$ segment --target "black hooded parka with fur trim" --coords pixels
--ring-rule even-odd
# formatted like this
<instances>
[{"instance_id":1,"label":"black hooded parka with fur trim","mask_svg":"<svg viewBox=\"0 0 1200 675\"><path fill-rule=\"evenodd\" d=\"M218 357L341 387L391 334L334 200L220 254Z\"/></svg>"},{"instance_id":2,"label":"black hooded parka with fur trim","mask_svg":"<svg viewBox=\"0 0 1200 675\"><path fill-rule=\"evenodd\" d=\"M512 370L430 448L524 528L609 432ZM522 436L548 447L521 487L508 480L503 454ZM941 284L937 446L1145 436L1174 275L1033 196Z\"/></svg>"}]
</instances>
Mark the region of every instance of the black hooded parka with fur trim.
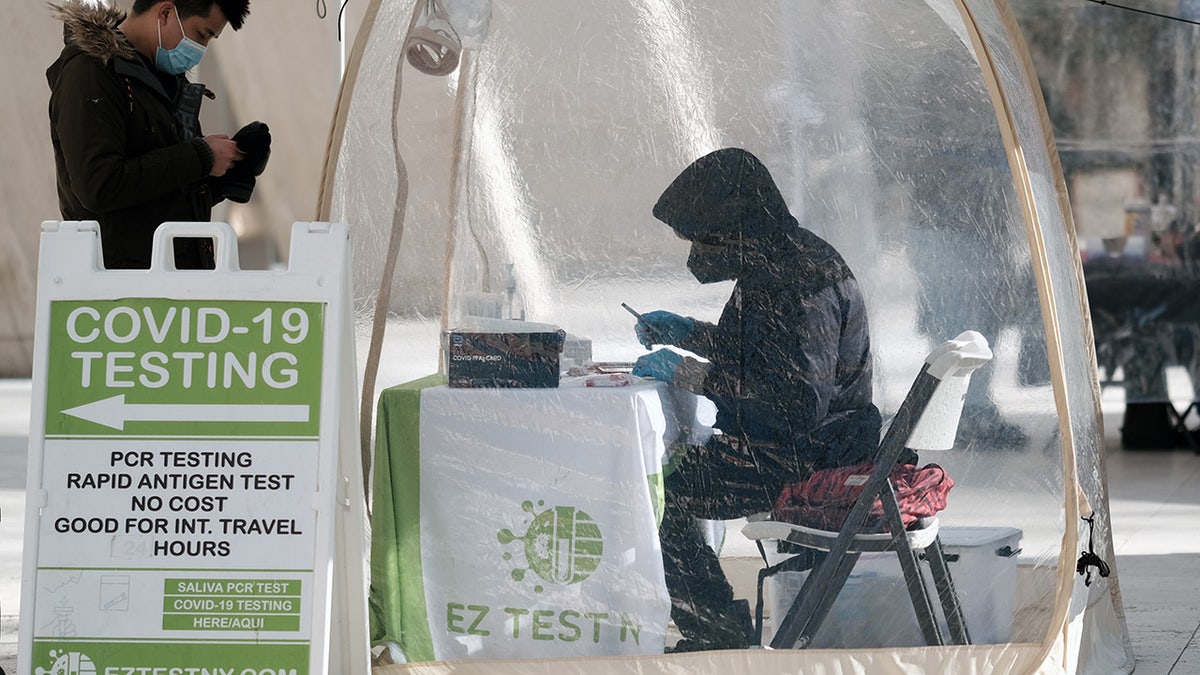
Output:
<instances>
[{"instance_id":1,"label":"black hooded parka with fur trim","mask_svg":"<svg viewBox=\"0 0 1200 675\"><path fill-rule=\"evenodd\" d=\"M65 48L46 73L50 89L49 116L56 167L60 210L65 220L98 220L106 268L149 268L153 234L160 223L171 221L209 221L212 205L221 199L210 175L214 156L201 135L198 114L203 85L191 83L183 76L161 76L139 55L117 27L125 15L117 10L73 0L50 5L56 17L64 21ZM211 267L211 250L194 239L175 242L175 265L180 268Z\"/></svg>"}]
</instances>

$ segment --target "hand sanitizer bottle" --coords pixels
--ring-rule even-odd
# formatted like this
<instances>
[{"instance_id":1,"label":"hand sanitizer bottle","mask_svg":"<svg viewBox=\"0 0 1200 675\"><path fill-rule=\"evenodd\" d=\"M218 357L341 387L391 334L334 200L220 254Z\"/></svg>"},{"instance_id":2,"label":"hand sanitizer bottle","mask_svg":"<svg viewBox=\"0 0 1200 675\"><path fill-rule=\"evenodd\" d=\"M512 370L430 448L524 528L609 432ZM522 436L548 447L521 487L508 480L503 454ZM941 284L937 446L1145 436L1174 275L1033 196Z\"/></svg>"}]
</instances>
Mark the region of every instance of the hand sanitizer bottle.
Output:
<instances>
[{"instance_id":1,"label":"hand sanitizer bottle","mask_svg":"<svg viewBox=\"0 0 1200 675\"><path fill-rule=\"evenodd\" d=\"M505 288L504 299L503 318L508 319L521 320L525 320L525 307L523 298L518 289L513 264L509 263L507 266L507 276Z\"/></svg>"}]
</instances>

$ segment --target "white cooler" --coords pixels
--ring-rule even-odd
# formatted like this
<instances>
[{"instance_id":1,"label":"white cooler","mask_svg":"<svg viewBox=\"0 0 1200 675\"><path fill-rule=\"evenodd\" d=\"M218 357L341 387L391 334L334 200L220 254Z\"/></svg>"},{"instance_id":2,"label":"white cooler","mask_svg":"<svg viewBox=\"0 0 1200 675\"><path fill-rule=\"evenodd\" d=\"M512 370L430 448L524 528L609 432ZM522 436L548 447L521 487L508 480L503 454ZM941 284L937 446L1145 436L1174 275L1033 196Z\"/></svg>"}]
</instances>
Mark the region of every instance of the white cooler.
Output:
<instances>
[{"instance_id":1,"label":"white cooler","mask_svg":"<svg viewBox=\"0 0 1200 675\"><path fill-rule=\"evenodd\" d=\"M1012 527L941 527L940 535L973 644L996 644L1009 642L1016 599L1016 565L1022 531ZM895 553L862 554L815 639L811 648L858 648L920 646L925 645ZM782 572L767 580L765 603L769 620L765 623L763 640L765 645L806 578L808 572ZM927 564L923 562L926 581L944 636L949 635Z\"/></svg>"}]
</instances>

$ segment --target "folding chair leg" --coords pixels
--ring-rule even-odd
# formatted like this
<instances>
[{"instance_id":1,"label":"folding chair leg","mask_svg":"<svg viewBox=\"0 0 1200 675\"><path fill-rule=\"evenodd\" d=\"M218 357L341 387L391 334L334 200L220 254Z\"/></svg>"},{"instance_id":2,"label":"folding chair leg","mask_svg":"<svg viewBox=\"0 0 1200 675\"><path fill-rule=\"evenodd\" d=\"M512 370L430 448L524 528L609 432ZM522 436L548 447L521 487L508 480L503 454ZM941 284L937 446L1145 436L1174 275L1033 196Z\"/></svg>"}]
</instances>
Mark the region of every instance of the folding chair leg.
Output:
<instances>
[{"instance_id":1,"label":"folding chair leg","mask_svg":"<svg viewBox=\"0 0 1200 675\"><path fill-rule=\"evenodd\" d=\"M848 578L860 554L847 552L840 556L830 555L812 570L789 609L779 624L770 646L775 649L807 648L812 641Z\"/></svg>"},{"instance_id":2,"label":"folding chair leg","mask_svg":"<svg viewBox=\"0 0 1200 675\"><path fill-rule=\"evenodd\" d=\"M911 547L904 529L902 519L892 486L890 482L881 493L881 500L890 531L895 535L895 548L913 606L914 611L927 645L932 646L942 646L944 642L929 593L924 581L917 555Z\"/></svg>"},{"instance_id":3,"label":"folding chair leg","mask_svg":"<svg viewBox=\"0 0 1200 675\"><path fill-rule=\"evenodd\" d=\"M771 648L778 649L804 648L808 644L797 645L807 622L805 612L810 611L813 603L810 598L811 594L810 589L815 589L818 574L826 564L831 565L835 562L831 558L809 574L792 604L779 620L770 644Z\"/></svg>"},{"instance_id":4,"label":"folding chair leg","mask_svg":"<svg viewBox=\"0 0 1200 675\"><path fill-rule=\"evenodd\" d=\"M758 574L756 604L754 618L754 631L752 643L753 646L761 646L764 617L764 582L767 577L773 575L773 571L771 567L766 567L759 570Z\"/></svg>"},{"instance_id":5,"label":"folding chair leg","mask_svg":"<svg viewBox=\"0 0 1200 675\"><path fill-rule=\"evenodd\" d=\"M1187 417L1193 410L1197 409L1197 402L1193 401L1184 409L1182 413L1177 410L1173 403L1168 403L1168 414L1175 432L1178 436L1182 437L1187 446L1196 454L1200 454L1200 447L1193 438L1191 433L1188 428L1186 422Z\"/></svg>"},{"instance_id":6,"label":"folding chair leg","mask_svg":"<svg viewBox=\"0 0 1200 675\"><path fill-rule=\"evenodd\" d=\"M757 593L754 617L754 632L752 645L761 647L764 621L764 583L767 578L772 577L782 572L810 572L826 558L824 554L811 550L805 550L786 558L780 562L773 565L768 564L758 572ZM757 545L765 563L769 560L761 541L757 541Z\"/></svg>"},{"instance_id":7,"label":"folding chair leg","mask_svg":"<svg viewBox=\"0 0 1200 675\"><path fill-rule=\"evenodd\" d=\"M830 582L822 590L817 596L811 610L807 615L803 630L798 641L804 647L810 646L837 600L860 556L860 553L847 553L836 567Z\"/></svg>"},{"instance_id":8,"label":"folding chair leg","mask_svg":"<svg viewBox=\"0 0 1200 675\"><path fill-rule=\"evenodd\" d=\"M969 632L945 557L940 538L935 538L934 542L924 550L949 628L953 644L964 645L971 644Z\"/></svg>"},{"instance_id":9,"label":"folding chair leg","mask_svg":"<svg viewBox=\"0 0 1200 675\"><path fill-rule=\"evenodd\" d=\"M917 557L905 540L902 551L898 546L897 553L914 610L927 645L932 646L940 646L944 644L944 639L937 621L931 598L926 587Z\"/></svg>"}]
</instances>

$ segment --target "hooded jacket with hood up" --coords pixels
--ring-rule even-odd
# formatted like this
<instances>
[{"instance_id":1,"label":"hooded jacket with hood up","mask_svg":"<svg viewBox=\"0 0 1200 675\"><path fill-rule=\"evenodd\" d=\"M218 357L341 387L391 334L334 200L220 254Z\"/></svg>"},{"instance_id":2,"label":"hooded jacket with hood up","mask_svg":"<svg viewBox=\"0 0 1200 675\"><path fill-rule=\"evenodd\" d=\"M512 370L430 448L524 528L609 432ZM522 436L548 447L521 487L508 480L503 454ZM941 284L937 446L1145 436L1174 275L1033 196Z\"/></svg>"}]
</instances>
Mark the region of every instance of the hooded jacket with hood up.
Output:
<instances>
[{"instance_id":1,"label":"hooded jacket with hood up","mask_svg":"<svg viewBox=\"0 0 1200 675\"><path fill-rule=\"evenodd\" d=\"M853 275L835 248L796 222L765 166L747 151L730 147L702 157L682 172L662 194L652 214L694 244L688 267L737 282L717 324L695 321L693 332L678 345L712 361L702 388L718 409L716 424L725 434L795 454L795 459L812 470L857 463L873 456L879 442L880 415L872 400L872 362L865 304ZM715 250L704 245L717 237L728 244Z\"/></svg>"},{"instance_id":2,"label":"hooded jacket with hood up","mask_svg":"<svg viewBox=\"0 0 1200 675\"><path fill-rule=\"evenodd\" d=\"M189 83L185 76L160 76L117 28L126 15L119 10L72 0L50 5L56 17L64 21L64 50L46 72L51 92L49 107L51 138L55 156L60 210L65 220L98 220L106 268L149 268L153 233L159 224L169 221L209 221L212 205L221 199L210 174L214 158L201 133L198 114L204 85ZM175 261L179 268L207 266L211 251L201 251L199 240L176 240Z\"/></svg>"}]
</instances>

